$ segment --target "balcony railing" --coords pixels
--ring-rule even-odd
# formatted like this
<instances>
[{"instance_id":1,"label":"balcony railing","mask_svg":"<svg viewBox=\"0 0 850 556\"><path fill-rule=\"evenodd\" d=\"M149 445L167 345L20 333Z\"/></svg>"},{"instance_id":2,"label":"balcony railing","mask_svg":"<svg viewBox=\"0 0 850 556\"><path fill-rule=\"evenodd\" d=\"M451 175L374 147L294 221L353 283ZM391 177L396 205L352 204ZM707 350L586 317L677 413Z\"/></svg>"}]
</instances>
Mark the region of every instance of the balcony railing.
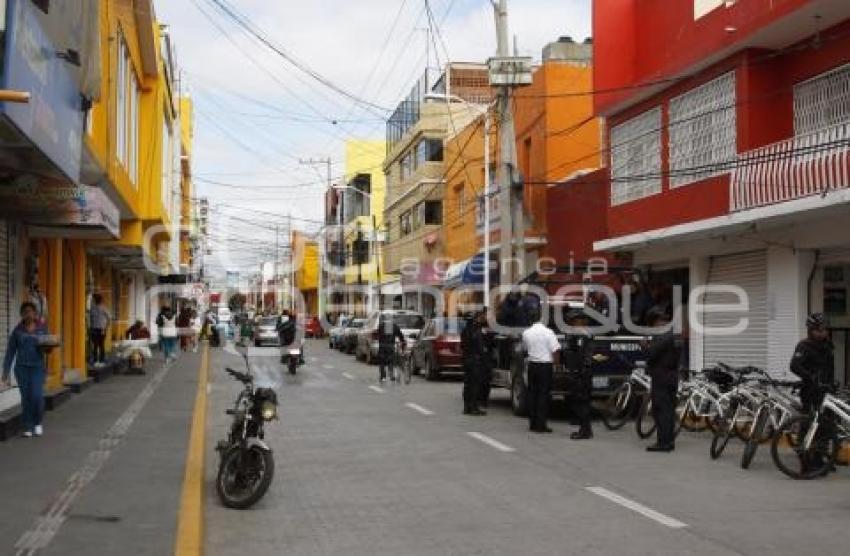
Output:
<instances>
[{"instance_id":1,"label":"balcony railing","mask_svg":"<svg viewBox=\"0 0 850 556\"><path fill-rule=\"evenodd\" d=\"M731 211L739 211L825 193L830 190L850 188L850 121L811 133L801 135L740 154L732 174L730 195Z\"/></svg>"}]
</instances>

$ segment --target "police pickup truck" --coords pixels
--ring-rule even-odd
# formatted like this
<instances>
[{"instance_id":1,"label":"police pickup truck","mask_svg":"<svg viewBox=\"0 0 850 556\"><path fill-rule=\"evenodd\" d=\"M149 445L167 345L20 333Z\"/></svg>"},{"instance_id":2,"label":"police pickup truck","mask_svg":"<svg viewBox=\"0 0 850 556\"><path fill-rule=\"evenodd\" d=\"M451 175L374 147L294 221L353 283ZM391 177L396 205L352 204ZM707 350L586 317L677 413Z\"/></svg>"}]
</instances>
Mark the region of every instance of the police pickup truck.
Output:
<instances>
[{"instance_id":1,"label":"police pickup truck","mask_svg":"<svg viewBox=\"0 0 850 556\"><path fill-rule=\"evenodd\" d=\"M578 385L577 374L581 369L582 359L580 351L581 343L590 339L592 343L591 368L594 397L606 397L627 379L635 366L644 360L641 342L646 337L627 333L620 326L603 334L586 335L579 333L568 333L576 329L567 328L563 331L558 329L554 312L561 311L562 316L568 313L574 317L579 313L583 313L593 306L586 294L568 298L548 297L548 303L542 304L549 309L549 322L561 345L560 360L562 364L555 368L552 389L553 398L562 397L568 399ZM492 339L492 350L493 368L490 386L510 389L512 410L516 416L527 415L527 357L522 344L521 333L518 329L505 333L495 333ZM542 284L544 290L550 290L555 277L551 277ZM591 311L585 315L591 325L597 324ZM536 283L526 279L525 283ZM588 284L584 278L580 283ZM565 283L559 280L555 285Z\"/></svg>"}]
</instances>

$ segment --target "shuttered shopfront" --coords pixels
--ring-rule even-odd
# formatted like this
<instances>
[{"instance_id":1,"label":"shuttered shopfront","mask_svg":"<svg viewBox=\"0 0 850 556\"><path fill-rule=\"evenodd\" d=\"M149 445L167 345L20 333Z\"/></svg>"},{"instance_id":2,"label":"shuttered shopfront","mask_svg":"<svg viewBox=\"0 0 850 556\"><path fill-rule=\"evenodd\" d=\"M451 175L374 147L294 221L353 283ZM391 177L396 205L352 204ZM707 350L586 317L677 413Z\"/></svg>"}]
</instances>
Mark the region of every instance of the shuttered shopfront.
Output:
<instances>
[{"instance_id":1,"label":"shuttered shopfront","mask_svg":"<svg viewBox=\"0 0 850 556\"><path fill-rule=\"evenodd\" d=\"M762 250L751 252L713 257L710 264L708 284L716 286L737 286L746 292L748 300L748 310L726 312L706 313L703 318L703 323L706 328L723 328L728 329L735 326L742 319L748 319L748 325L743 331L733 334L713 334L708 331L704 338L704 362L706 366L713 366L719 361L735 366L751 365L766 369L768 361L767 263L767 252ZM710 293L706 297L706 304L733 304L740 301L734 293Z\"/></svg>"}]
</instances>

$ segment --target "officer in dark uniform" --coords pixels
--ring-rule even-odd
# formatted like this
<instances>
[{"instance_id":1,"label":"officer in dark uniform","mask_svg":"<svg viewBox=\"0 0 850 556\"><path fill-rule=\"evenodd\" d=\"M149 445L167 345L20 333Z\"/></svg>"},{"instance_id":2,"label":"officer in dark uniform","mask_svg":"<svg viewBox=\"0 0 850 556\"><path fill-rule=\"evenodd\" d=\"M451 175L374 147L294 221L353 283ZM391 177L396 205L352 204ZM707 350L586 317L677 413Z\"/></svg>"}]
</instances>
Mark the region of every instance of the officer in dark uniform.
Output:
<instances>
[{"instance_id":1,"label":"officer in dark uniform","mask_svg":"<svg viewBox=\"0 0 850 556\"><path fill-rule=\"evenodd\" d=\"M392 364L396 348L395 343L397 338L400 342L402 351L406 344L405 338L399 326L389 318L384 319L380 319L377 331L378 337L378 359L380 378L381 383L386 381L388 369L391 375L391 380L397 380L393 372L392 374Z\"/></svg>"},{"instance_id":2,"label":"officer in dark uniform","mask_svg":"<svg viewBox=\"0 0 850 556\"><path fill-rule=\"evenodd\" d=\"M566 323L577 330L571 331L568 342L569 350L574 357L570 364L576 365L574 369L570 369L574 374L571 399L573 406L573 410L578 420L579 430L571 434L570 438L574 440L592 439L593 435L592 430L592 372L593 340L587 328L589 323L587 315L583 311L575 310L567 315Z\"/></svg>"},{"instance_id":3,"label":"officer in dark uniform","mask_svg":"<svg viewBox=\"0 0 850 556\"><path fill-rule=\"evenodd\" d=\"M482 381L484 359L485 357L484 339L482 331L482 321L486 314L482 312L478 314L471 314L467 316L465 327L461 335L461 344L463 361L464 377L463 397L464 403L463 413L469 415L484 415L487 413L480 409L479 404L481 396L480 392Z\"/></svg>"},{"instance_id":4,"label":"officer in dark uniform","mask_svg":"<svg viewBox=\"0 0 850 556\"><path fill-rule=\"evenodd\" d=\"M647 451L656 452L672 452L675 447L675 413L682 345L682 340L674 334L672 330L644 342L648 374L651 378L650 394L653 407L653 413L657 426L657 442L647 447ZM647 323L653 327L665 326L671 321L668 312L653 307L647 314Z\"/></svg>"},{"instance_id":5,"label":"officer in dark uniform","mask_svg":"<svg viewBox=\"0 0 850 556\"><path fill-rule=\"evenodd\" d=\"M488 408L491 388L492 377L492 373L495 362L494 358L495 344L495 339L493 331L489 329L487 309L484 309L480 318L483 343L483 355L482 360L480 382L478 391L479 395L479 408Z\"/></svg>"},{"instance_id":6,"label":"officer in dark uniform","mask_svg":"<svg viewBox=\"0 0 850 556\"><path fill-rule=\"evenodd\" d=\"M826 319L823 314L817 313L809 316L806 321L807 337L798 343L790 363L790 370L801 379L800 399L805 411L811 411L817 407L822 400L826 388L832 386L834 379L834 347L830 339L826 324Z\"/></svg>"}]
</instances>

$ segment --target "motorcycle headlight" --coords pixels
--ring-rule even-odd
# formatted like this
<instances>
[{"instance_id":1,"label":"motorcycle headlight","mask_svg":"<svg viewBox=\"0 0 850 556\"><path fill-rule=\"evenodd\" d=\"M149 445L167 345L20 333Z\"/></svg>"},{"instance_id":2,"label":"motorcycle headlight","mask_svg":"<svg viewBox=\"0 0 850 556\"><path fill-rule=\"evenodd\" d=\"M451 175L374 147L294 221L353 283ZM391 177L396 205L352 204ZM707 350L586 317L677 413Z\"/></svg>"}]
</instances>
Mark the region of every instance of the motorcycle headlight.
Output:
<instances>
[{"instance_id":1,"label":"motorcycle headlight","mask_svg":"<svg viewBox=\"0 0 850 556\"><path fill-rule=\"evenodd\" d=\"M263 401L261 408L261 415L264 421L269 421L277 417L277 408L275 404L269 401Z\"/></svg>"}]
</instances>

